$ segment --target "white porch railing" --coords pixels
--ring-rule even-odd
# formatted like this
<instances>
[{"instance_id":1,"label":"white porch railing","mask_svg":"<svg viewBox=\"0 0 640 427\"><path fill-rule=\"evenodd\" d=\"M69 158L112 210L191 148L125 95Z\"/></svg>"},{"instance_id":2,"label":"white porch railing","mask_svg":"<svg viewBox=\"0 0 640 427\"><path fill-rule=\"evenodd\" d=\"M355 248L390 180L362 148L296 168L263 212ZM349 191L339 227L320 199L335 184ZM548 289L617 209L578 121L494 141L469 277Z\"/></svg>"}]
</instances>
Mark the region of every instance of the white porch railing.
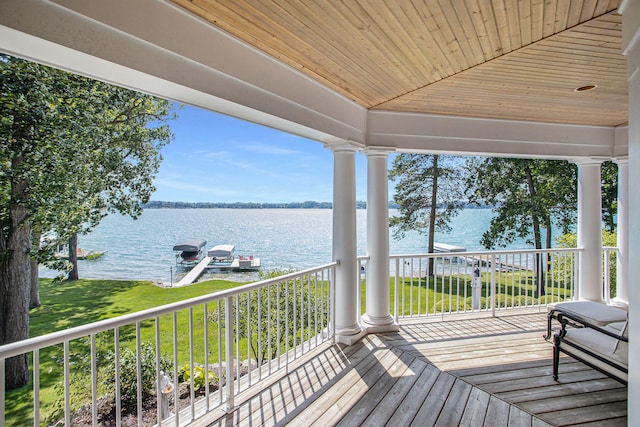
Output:
<instances>
[{"instance_id":1,"label":"white porch railing","mask_svg":"<svg viewBox=\"0 0 640 427\"><path fill-rule=\"evenodd\" d=\"M163 371L169 365L168 376L175 387L168 393L176 403L181 395L176 379L188 377L188 400L186 408L181 409L160 398L156 403L156 415L160 425L182 425L217 407L233 408L235 396L322 343L334 341L334 279L337 262L315 268L160 307L51 334L0 347L0 384L4 383L6 358L28 353L32 378L32 420L5 420L5 389L0 386L0 425L40 424L60 420L71 426L74 410L84 404L93 425L98 425L98 400L104 393L105 378L114 380L111 385L115 396L115 425L122 425L121 419L125 370L122 353L134 354L135 414L141 426L144 362L147 352L152 354L152 380L156 381L152 395L163 396ZM580 249L550 249L541 250L395 255L390 257L390 283L391 305L395 319L423 316L443 316L448 313L487 312L523 307L542 307L549 303L573 298L576 291ZM42 417L41 396L42 381L60 384L60 396L63 406L58 418ZM603 295L607 301L611 286L610 268L615 264L615 248L604 248L603 253ZM364 299L368 257L358 257L358 268L360 272L359 314L365 312ZM196 391L210 370L218 379L214 387L207 387L196 397ZM89 390L85 403L78 401L78 377ZM43 359L60 361L55 369L45 370Z\"/></svg>"},{"instance_id":2,"label":"white porch railing","mask_svg":"<svg viewBox=\"0 0 640 427\"><path fill-rule=\"evenodd\" d=\"M519 307L543 306L549 303L572 298L575 288L578 257L577 249L553 249L545 250L494 251L490 252L467 252L392 256L392 274L395 279L393 297L395 318L419 316L440 315L447 313L462 313L472 311L491 311Z\"/></svg>"},{"instance_id":3,"label":"white porch railing","mask_svg":"<svg viewBox=\"0 0 640 427\"><path fill-rule=\"evenodd\" d=\"M485 311L494 314L496 310L524 307L544 306L549 303L573 298L576 287L579 258L579 249L558 249L502 251L434 253L390 256L391 301L396 322L405 317L426 316ZM361 292L365 292L366 274L361 275ZM367 257L359 257L359 262L365 272Z\"/></svg>"},{"instance_id":4,"label":"white porch railing","mask_svg":"<svg viewBox=\"0 0 640 427\"><path fill-rule=\"evenodd\" d=\"M113 379L111 392L115 394L115 425L122 425L121 416L125 385L123 352L135 353L134 378L137 407L135 411L138 425L142 425L144 390L149 384L143 385L146 351L152 353L151 371L157 398L156 413L159 425L180 425L195 419L217 406L234 407L234 396L280 369L286 369L290 362L324 342L333 341L335 329L333 323L335 262L322 266L172 304L82 326L10 344L0 347L0 425L38 425L62 420L66 426L72 425L73 412L82 404L90 414L92 426L98 425L98 401L104 390L105 379ZM17 421L6 414L5 373L5 359L24 354L29 356L33 398L32 420L21 418ZM60 383L63 409L59 420L42 419L41 402L41 381L46 377L47 384ZM175 406L181 393L177 385L179 370L189 378L189 400L186 410ZM217 387L204 386L203 395L196 399L197 383L207 381L198 375L218 376ZM43 358L53 358L59 361L57 368L41 373ZM86 403L71 404L83 387L90 389ZM169 384L162 372L169 365ZM168 408L168 395L173 395L173 404Z\"/></svg>"}]
</instances>

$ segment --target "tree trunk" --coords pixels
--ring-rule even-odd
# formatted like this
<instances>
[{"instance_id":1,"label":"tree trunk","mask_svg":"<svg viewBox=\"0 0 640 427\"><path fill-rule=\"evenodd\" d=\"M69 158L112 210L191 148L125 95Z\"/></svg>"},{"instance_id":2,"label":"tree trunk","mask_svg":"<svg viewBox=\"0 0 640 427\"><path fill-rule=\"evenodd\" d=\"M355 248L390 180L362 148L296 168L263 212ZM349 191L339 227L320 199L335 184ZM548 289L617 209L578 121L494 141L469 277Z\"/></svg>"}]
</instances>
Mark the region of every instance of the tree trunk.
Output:
<instances>
[{"instance_id":1,"label":"tree trunk","mask_svg":"<svg viewBox=\"0 0 640 427\"><path fill-rule=\"evenodd\" d=\"M531 206L535 248L538 249L542 249L542 242L540 224L535 202L536 192L535 185L530 167L528 165L525 169L527 182L529 190L529 194L532 201ZM536 272L536 288L538 297L544 296L546 293L544 286L545 280L545 276L544 269L542 265L542 258L540 253L537 253L535 266Z\"/></svg>"},{"instance_id":2,"label":"tree trunk","mask_svg":"<svg viewBox=\"0 0 640 427\"><path fill-rule=\"evenodd\" d=\"M39 291L38 260L31 258L31 280L30 297L30 301L29 308L32 309L40 306L41 304L39 297ZM33 233L32 245L39 245L41 234L39 233Z\"/></svg>"},{"instance_id":3,"label":"tree trunk","mask_svg":"<svg viewBox=\"0 0 640 427\"><path fill-rule=\"evenodd\" d=\"M69 280L79 280L78 259L78 236L76 232L69 238L69 261L72 265L72 268L68 275Z\"/></svg>"},{"instance_id":4,"label":"tree trunk","mask_svg":"<svg viewBox=\"0 0 640 427\"><path fill-rule=\"evenodd\" d=\"M28 179L23 179L11 185L11 198L9 206L9 218L10 222L9 233L2 235L3 254L0 258L1 271L0 296L0 345L28 339L29 333L29 308L31 281L31 264L30 260L31 234L31 227L25 202L29 185ZM8 390L25 385L29 380L29 375L27 353L6 360L5 383Z\"/></svg>"},{"instance_id":5,"label":"tree trunk","mask_svg":"<svg viewBox=\"0 0 640 427\"><path fill-rule=\"evenodd\" d=\"M438 155L433 155L433 170L431 202L430 209L429 224L428 247L428 253L434 253L435 224L437 211L437 199L438 177ZM430 257L428 265L428 276L434 276L434 258Z\"/></svg>"}]
</instances>

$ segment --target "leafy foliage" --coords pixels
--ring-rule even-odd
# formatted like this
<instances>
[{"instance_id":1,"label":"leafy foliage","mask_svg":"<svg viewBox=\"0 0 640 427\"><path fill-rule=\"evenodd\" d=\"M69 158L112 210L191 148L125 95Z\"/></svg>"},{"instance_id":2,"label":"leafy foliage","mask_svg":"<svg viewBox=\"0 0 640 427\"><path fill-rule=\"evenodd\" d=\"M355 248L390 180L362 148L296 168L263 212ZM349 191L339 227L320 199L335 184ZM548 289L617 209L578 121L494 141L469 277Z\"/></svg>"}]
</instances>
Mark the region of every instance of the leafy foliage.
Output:
<instances>
[{"instance_id":1,"label":"leafy foliage","mask_svg":"<svg viewBox=\"0 0 640 427\"><path fill-rule=\"evenodd\" d=\"M543 248L542 229L546 230L545 248L552 247L552 224L556 223L565 234L574 225L577 200L576 181L576 166L565 161L553 161L536 159L474 158L467 162L468 173L466 184L466 191L470 202L482 205L491 205L497 214L492 220L488 231L483 234L481 242L485 248L489 249L510 244L517 239L524 239L537 248Z\"/></svg>"},{"instance_id":2,"label":"leafy foliage","mask_svg":"<svg viewBox=\"0 0 640 427\"><path fill-rule=\"evenodd\" d=\"M611 161L607 161L602 164L601 171L602 210L602 217L605 228L610 232L614 232L616 229L615 218L617 214L618 204L618 168L616 163Z\"/></svg>"},{"instance_id":3,"label":"leafy foliage","mask_svg":"<svg viewBox=\"0 0 640 427\"><path fill-rule=\"evenodd\" d=\"M193 372L194 390L200 390L204 389L207 384L211 384L217 380L217 377L214 372L206 369L202 366L193 366ZM191 376L191 369L190 365L184 365L179 368L178 373L178 378L180 382L190 382Z\"/></svg>"},{"instance_id":4,"label":"leafy foliage","mask_svg":"<svg viewBox=\"0 0 640 427\"><path fill-rule=\"evenodd\" d=\"M118 212L135 217L141 213L141 204L148 201L154 189L152 182L161 162L159 150L173 138L165 122L169 117L170 103L166 101L5 55L0 55L0 184L0 324L0 344L28 338L28 314L32 273L31 257L56 269L70 267L53 259L53 248L79 233L89 232L108 212ZM7 378L10 388L26 382L26 361L22 360L19 367L10 361ZM49 235L42 248L38 251L38 242L32 242L32 231L37 235Z\"/></svg>"},{"instance_id":5,"label":"leafy foliage","mask_svg":"<svg viewBox=\"0 0 640 427\"><path fill-rule=\"evenodd\" d=\"M327 326L329 310L327 283L312 276L306 276L293 280L286 280L264 288L242 293L233 299L231 310L234 332L239 338L249 341L253 358L259 366L309 339L322 331ZM225 319L226 305L221 305L219 315L217 310L209 312L209 320L218 324L220 328L226 327ZM279 271L269 272L269 276L275 277L284 273ZM238 313L239 322L235 320Z\"/></svg>"},{"instance_id":6,"label":"leafy foliage","mask_svg":"<svg viewBox=\"0 0 640 427\"><path fill-rule=\"evenodd\" d=\"M609 254L609 267L610 297L612 298L616 296L617 284L617 265L616 260L617 252L612 250ZM558 246L564 248L573 248L577 247L577 235L574 233L570 233L560 236L557 240ZM604 229L602 231L602 243L603 247L617 247L617 233Z\"/></svg>"}]
</instances>

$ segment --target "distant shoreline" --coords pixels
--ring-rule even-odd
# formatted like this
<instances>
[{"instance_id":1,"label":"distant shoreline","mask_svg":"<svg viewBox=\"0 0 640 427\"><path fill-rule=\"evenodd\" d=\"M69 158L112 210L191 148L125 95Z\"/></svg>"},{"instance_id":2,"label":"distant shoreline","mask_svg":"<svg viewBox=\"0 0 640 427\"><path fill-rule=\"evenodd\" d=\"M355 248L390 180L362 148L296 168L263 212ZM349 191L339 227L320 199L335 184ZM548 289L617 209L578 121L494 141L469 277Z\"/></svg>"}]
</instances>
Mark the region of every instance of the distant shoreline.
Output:
<instances>
[{"instance_id":1,"label":"distant shoreline","mask_svg":"<svg viewBox=\"0 0 640 427\"><path fill-rule=\"evenodd\" d=\"M143 205L143 209L332 209L333 205L332 202L325 202L309 201L299 202L277 203L243 202L180 202L158 201L151 201ZM481 209L492 208L489 206L481 206L470 204L464 204L462 207L466 209ZM356 201L356 209L366 209L366 201ZM390 200L389 205L389 209L398 209L400 206Z\"/></svg>"}]
</instances>

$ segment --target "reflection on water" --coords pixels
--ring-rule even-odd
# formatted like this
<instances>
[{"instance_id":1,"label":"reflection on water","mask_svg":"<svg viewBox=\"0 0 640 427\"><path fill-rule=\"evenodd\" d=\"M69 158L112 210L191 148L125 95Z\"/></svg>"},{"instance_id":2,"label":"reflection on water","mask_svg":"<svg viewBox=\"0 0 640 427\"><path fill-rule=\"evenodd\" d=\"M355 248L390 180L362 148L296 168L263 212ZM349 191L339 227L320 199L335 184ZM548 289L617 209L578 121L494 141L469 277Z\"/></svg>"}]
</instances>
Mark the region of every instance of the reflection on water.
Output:
<instances>
[{"instance_id":1,"label":"reflection on water","mask_svg":"<svg viewBox=\"0 0 640 427\"><path fill-rule=\"evenodd\" d=\"M87 260L79 261L80 276L85 278L140 279L175 283L184 275L184 271L176 269L175 254L171 249L177 241L189 238L202 238L207 240L207 248L220 244L229 243L234 244L238 255L253 255L261 258L263 270L304 269L331 262L332 211L327 209L148 209L137 221L118 215L108 216L90 235L80 236L79 245L86 250L108 251L103 257L94 261ZM479 241L493 214L487 209L463 210L453 221L451 234L436 236L436 241L464 247L470 250L482 250ZM427 237L416 233L409 233L399 242L390 237L390 250L391 254L426 253ZM358 255L366 254L366 210L357 210ZM216 278L245 282L258 280L258 273L216 273L205 274L201 279ZM41 277L54 277L58 273L41 269ZM513 247L527 247L522 244Z\"/></svg>"}]
</instances>

